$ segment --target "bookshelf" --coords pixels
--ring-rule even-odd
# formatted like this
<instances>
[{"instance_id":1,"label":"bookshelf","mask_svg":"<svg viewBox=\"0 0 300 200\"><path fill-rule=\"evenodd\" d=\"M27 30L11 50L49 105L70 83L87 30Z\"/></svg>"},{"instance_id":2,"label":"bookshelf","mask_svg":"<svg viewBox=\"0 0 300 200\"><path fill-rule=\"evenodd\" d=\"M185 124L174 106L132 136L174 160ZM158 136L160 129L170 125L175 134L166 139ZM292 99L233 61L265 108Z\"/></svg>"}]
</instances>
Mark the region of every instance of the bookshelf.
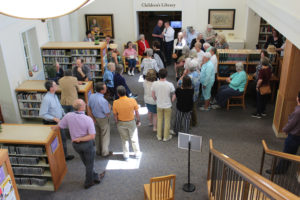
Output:
<instances>
[{"instance_id":1,"label":"bookshelf","mask_svg":"<svg viewBox=\"0 0 300 200\"><path fill-rule=\"evenodd\" d=\"M264 46L267 41L268 36L272 35L272 29L273 29L271 25L266 21L262 18L261 19L260 24L259 35L257 49L264 49Z\"/></svg>"},{"instance_id":2,"label":"bookshelf","mask_svg":"<svg viewBox=\"0 0 300 200\"><path fill-rule=\"evenodd\" d=\"M8 151L10 163L11 163L12 169L15 175L15 180L18 189L42 190L49 191L56 191L59 187L67 171L61 139L59 131L52 131L51 126L41 125L36 125L2 124L2 132L0 135L0 143L1 149L7 149L4 151Z\"/></svg>"},{"instance_id":3,"label":"bookshelf","mask_svg":"<svg viewBox=\"0 0 300 200\"><path fill-rule=\"evenodd\" d=\"M92 42L49 42L41 47L41 51L42 53L44 70L46 79L48 79L50 70L54 62L58 61L63 69L64 70L68 69L72 69L75 65L78 58L82 58L87 66L91 69L91 73L92 81L96 82L101 80L104 72L104 58L107 51L106 42L102 42L98 45L96 45Z\"/></svg>"},{"instance_id":4,"label":"bookshelf","mask_svg":"<svg viewBox=\"0 0 300 200\"><path fill-rule=\"evenodd\" d=\"M8 150L4 149L0 149L0 182L2 190L1 194L7 198L2 198L5 199L13 199L20 200L19 194L12 168L8 154ZM5 195L4 193L3 195L3 188L10 188L10 190L8 190L4 191Z\"/></svg>"},{"instance_id":5,"label":"bookshelf","mask_svg":"<svg viewBox=\"0 0 300 200\"><path fill-rule=\"evenodd\" d=\"M19 87L15 89L18 103L21 117L24 118L39 118L39 109L43 98L47 91L44 86L45 80L27 80L22 83ZM79 85L79 89L78 94L79 98L81 98L85 100L85 102L88 102L88 98L91 93L93 93L93 85L92 81L87 81L89 82L83 82L84 85ZM60 89L58 85L58 87L57 94L60 99L60 94L61 90Z\"/></svg>"}]
</instances>

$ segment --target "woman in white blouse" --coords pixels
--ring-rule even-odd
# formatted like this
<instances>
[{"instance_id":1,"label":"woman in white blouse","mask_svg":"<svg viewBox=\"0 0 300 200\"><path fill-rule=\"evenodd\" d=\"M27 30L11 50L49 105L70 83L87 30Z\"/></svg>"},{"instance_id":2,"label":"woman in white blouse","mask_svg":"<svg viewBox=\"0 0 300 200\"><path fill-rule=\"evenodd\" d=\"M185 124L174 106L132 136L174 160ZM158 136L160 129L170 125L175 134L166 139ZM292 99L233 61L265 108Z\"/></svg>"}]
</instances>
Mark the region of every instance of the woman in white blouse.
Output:
<instances>
[{"instance_id":1,"label":"woman in white blouse","mask_svg":"<svg viewBox=\"0 0 300 200\"><path fill-rule=\"evenodd\" d=\"M183 47L187 45L186 38L185 40L184 36L182 32L179 32L177 37L178 38L174 40L174 44L173 53L175 53L177 55L176 58L174 57L172 58L176 60L174 61L176 62L178 58L182 55L182 51Z\"/></svg>"}]
</instances>

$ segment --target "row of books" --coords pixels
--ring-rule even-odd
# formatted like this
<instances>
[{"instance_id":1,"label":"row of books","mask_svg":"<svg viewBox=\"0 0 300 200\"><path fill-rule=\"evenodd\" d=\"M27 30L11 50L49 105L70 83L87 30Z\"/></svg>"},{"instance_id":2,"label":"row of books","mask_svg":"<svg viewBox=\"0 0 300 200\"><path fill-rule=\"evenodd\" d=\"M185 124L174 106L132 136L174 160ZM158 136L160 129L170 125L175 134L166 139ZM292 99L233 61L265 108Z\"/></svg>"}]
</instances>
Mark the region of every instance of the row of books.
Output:
<instances>
[{"instance_id":1,"label":"row of books","mask_svg":"<svg viewBox=\"0 0 300 200\"><path fill-rule=\"evenodd\" d=\"M84 57L80 59L83 59L85 63L94 63L98 60L97 59L96 57ZM81 57L72 57L72 62L75 63L76 63L76 60ZM99 61L100 63L100 60Z\"/></svg>"},{"instance_id":2,"label":"row of books","mask_svg":"<svg viewBox=\"0 0 300 200\"><path fill-rule=\"evenodd\" d=\"M28 117L26 116L35 117L39 117L39 110L22 110L21 113L22 117Z\"/></svg>"},{"instance_id":3,"label":"row of books","mask_svg":"<svg viewBox=\"0 0 300 200\"><path fill-rule=\"evenodd\" d=\"M40 158L36 157L19 157L9 156L9 157L11 164L20 164L33 165L37 165L39 162Z\"/></svg>"},{"instance_id":4,"label":"row of books","mask_svg":"<svg viewBox=\"0 0 300 200\"><path fill-rule=\"evenodd\" d=\"M260 62L261 56L261 54L249 54L248 62L255 63Z\"/></svg>"},{"instance_id":5,"label":"row of books","mask_svg":"<svg viewBox=\"0 0 300 200\"><path fill-rule=\"evenodd\" d=\"M97 50L91 50L81 49L77 49L75 50L71 50L71 55L78 55L80 54L85 55L91 55L96 56L98 55Z\"/></svg>"},{"instance_id":6,"label":"row of books","mask_svg":"<svg viewBox=\"0 0 300 200\"><path fill-rule=\"evenodd\" d=\"M92 71L95 70L100 70L100 66L97 64L86 64L86 66L88 66Z\"/></svg>"},{"instance_id":7,"label":"row of books","mask_svg":"<svg viewBox=\"0 0 300 200\"><path fill-rule=\"evenodd\" d=\"M45 151L45 148L43 147L35 147L29 146L23 145L25 146L8 145L2 145L1 148L6 149L8 149L9 154L13 154L30 155L44 155Z\"/></svg>"},{"instance_id":8,"label":"row of books","mask_svg":"<svg viewBox=\"0 0 300 200\"><path fill-rule=\"evenodd\" d=\"M102 77L102 73L99 71L90 72L92 73L92 78L98 78Z\"/></svg>"},{"instance_id":9,"label":"row of books","mask_svg":"<svg viewBox=\"0 0 300 200\"><path fill-rule=\"evenodd\" d=\"M224 62L239 61L246 62L247 60L248 55L246 54L231 54L223 53L219 53L219 62L222 62L220 63Z\"/></svg>"},{"instance_id":10,"label":"row of books","mask_svg":"<svg viewBox=\"0 0 300 200\"><path fill-rule=\"evenodd\" d=\"M42 52L43 56L66 56L67 54L66 55L66 50L43 50Z\"/></svg>"},{"instance_id":11,"label":"row of books","mask_svg":"<svg viewBox=\"0 0 300 200\"><path fill-rule=\"evenodd\" d=\"M24 175L22 174L29 175L42 175L44 173L45 169L42 167L17 167L13 166L12 168L15 175Z\"/></svg>"},{"instance_id":12,"label":"row of books","mask_svg":"<svg viewBox=\"0 0 300 200\"><path fill-rule=\"evenodd\" d=\"M259 41L266 41L267 40L267 36L265 35L259 35Z\"/></svg>"},{"instance_id":13,"label":"row of books","mask_svg":"<svg viewBox=\"0 0 300 200\"><path fill-rule=\"evenodd\" d=\"M47 182L47 178L35 178L29 177L31 178L27 177L15 177L15 180L17 184L22 185L33 185L44 186Z\"/></svg>"},{"instance_id":14,"label":"row of books","mask_svg":"<svg viewBox=\"0 0 300 200\"><path fill-rule=\"evenodd\" d=\"M17 95L17 99L20 100L31 100L38 101L42 101L42 100L46 93L20 93Z\"/></svg>"},{"instance_id":15,"label":"row of books","mask_svg":"<svg viewBox=\"0 0 300 200\"><path fill-rule=\"evenodd\" d=\"M272 27L270 26L261 26L260 28L260 32L263 33L272 33Z\"/></svg>"},{"instance_id":16,"label":"row of books","mask_svg":"<svg viewBox=\"0 0 300 200\"><path fill-rule=\"evenodd\" d=\"M56 62L63 63L69 63L70 61L71 60L67 57L43 57L43 63L49 63L47 64L51 63L51 64Z\"/></svg>"},{"instance_id":17,"label":"row of books","mask_svg":"<svg viewBox=\"0 0 300 200\"><path fill-rule=\"evenodd\" d=\"M40 108L41 103L37 102L30 102L32 103L26 102L19 102L19 108L22 109L30 108L28 109L33 108Z\"/></svg>"}]
</instances>

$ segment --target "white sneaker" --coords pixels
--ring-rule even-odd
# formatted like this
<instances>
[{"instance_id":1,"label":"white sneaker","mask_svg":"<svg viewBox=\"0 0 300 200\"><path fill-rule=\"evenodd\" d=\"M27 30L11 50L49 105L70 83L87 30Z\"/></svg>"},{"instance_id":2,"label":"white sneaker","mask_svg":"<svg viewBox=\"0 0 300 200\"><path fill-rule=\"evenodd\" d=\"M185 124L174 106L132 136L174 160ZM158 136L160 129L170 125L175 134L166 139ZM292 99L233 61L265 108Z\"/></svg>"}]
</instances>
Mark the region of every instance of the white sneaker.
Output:
<instances>
[{"instance_id":1,"label":"white sneaker","mask_svg":"<svg viewBox=\"0 0 300 200\"><path fill-rule=\"evenodd\" d=\"M169 131L170 134L175 135L175 133L171 128Z\"/></svg>"},{"instance_id":2,"label":"white sneaker","mask_svg":"<svg viewBox=\"0 0 300 200\"><path fill-rule=\"evenodd\" d=\"M131 74L129 69L128 72L129 77Z\"/></svg>"},{"instance_id":3,"label":"white sneaker","mask_svg":"<svg viewBox=\"0 0 300 200\"><path fill-rule=\"evenodd\" d=\"M202 111L209 111L211 109L203 107L202 107L198 108Z\"/></svg>"},{"instance_id":4,"label":"white sneaker","mask_svg":"<svg viewBox=\"0 0 300 200\"><path fill-rule=\"evenodd\" d=\"M168 141L172 139L172 134L171 136L170 134L168 138L164 138L163 140L164 142Z\"/></svg>"},{"instance_id":5,"label":"white sneaker","mask_svg":"<svg viewBox=\"0 0 300 200\"><path fill-rule=\"evenodd\" d=\"M212 105L212 109L220 109L221 107L222 106L216 105Z\"/></svg>"},{"instance_id":6,"label":"white sneaker","mask_svg":"<svg viewBox=\"0 0 300 200\"><path fill-rule=\"evenodd\" d=\"M134 76L134 70L132 70L131 75Z\"/></svg>"}]
</instances>

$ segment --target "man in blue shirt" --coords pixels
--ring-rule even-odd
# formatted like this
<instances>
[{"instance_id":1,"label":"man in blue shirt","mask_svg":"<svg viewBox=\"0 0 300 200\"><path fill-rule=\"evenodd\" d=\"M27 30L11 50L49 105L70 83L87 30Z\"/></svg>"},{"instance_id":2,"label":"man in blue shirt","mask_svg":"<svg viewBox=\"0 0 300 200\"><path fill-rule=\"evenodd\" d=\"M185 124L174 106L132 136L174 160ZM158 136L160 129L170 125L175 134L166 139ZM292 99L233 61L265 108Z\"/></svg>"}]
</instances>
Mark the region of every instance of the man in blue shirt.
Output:
<instances>
[{"instance_id":1,"label":"man in blue shirt","mask_svg":"<svg viewBox=\"0 0 300 200\"><path fill-rule=\"evenodd\" d=\"M102 82L98 82L95 87L96 93L92 94L89 99L88 104L88 115L94 120L96 131L96 154L105 157L112 155L112 152L109 151L110 137L110 126L109 119L111 107L107 100L104 97L105 92L106 94L107 89L106 85Z\"/></svg>"},{"instance_id":2,"label":"man in blue shirt","mask_svg":"<svg viewBox=\"0 0 300 200\"><path fill-rule=\"evenodd\" d=\"M57 125L62 118L65 113L56 94L54 93L56 92L58 87L56 83L52 80L49 80L45 82L45 88L46 88L48 92L46 94L43 98L40 109L39 114L40 117L43 118L43 123L47 125ZM62 140L65 157L66 161L71 160L75 157L72 155L68 155L67 150L67 145L66 130L62 129L60 131Z\"/></svg>"},{"instance_id":3,"label":"man in blue shirt","mask_svg":"<svg viewBox=\"0 0 300 200\"><path fill-rule=\"evenodd\" d=\"M154 41L159 41L161 46L162 43L163 36L162 33L163 30L162 29L163 21L161 19L159 19L157 24L154 29L152 34L153 40Z\"/></svg>"}]
</instances>

